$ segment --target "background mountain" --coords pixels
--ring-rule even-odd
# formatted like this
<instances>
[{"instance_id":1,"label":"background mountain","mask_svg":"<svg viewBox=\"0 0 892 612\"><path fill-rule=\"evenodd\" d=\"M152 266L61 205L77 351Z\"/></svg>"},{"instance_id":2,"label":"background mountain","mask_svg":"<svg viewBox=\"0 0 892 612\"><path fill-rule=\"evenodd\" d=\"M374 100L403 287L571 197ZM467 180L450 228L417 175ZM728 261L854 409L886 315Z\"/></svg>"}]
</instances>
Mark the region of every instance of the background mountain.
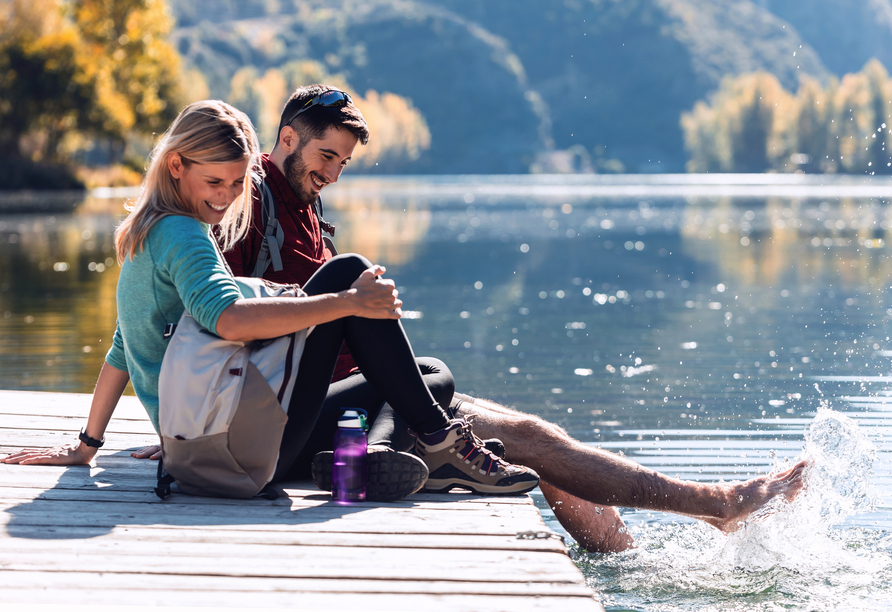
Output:
<instances>
[{"instance_id":1,"label":"background mountain","mask_svg":"<svg viewBox=\"0 0 892 612\"><path fill-rule=\"evenodd\" d=\"M430 148L389 171L412 173L512 173L534 171L682 171L686 159L678 117L716 89L724 76L763 70L774 74L786 88L795 90L803 73L822 80L860 69L871 56L892 65L892 7L889 0L814 0L806 4L777 0L335 0L171 0L177 24L173 39L188 65L204 73L211 95L228 99L236 71L254 65L260 72L298 60L313 60L361 95L370 90L393 93L406 99L422 114L430 133Z\"/></svg>"}]
</instances>

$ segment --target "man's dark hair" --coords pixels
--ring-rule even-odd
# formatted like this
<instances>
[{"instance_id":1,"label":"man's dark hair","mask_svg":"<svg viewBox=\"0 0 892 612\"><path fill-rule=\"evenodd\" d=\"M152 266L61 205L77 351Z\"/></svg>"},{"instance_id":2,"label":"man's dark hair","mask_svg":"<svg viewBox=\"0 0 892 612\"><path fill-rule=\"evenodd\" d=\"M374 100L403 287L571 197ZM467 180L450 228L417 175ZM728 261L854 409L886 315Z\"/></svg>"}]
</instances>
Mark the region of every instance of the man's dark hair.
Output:
<instances>
[{"instance_id":1,"label":"man's dark hair","mask_svg":"<svg viewBox=\"0 0 892 612\"><path fill-rule=\"evenodd\" d=\"M316 105L294 119L291 123L291 127L296 131L300 138L300 147L304 146L311 140L323 138L327 130L331 127L348 130L355 136L362 145L366 145L369 139L369 130L366 122L358 108L352 102L344 106L330 107ZM279 135L288 118L292 116L310 100L316 96L326 92L339 89L330 85L315 84L297 88L287 101L281 113L276 142L278 145Z\"/></svg>"}]
</instances>

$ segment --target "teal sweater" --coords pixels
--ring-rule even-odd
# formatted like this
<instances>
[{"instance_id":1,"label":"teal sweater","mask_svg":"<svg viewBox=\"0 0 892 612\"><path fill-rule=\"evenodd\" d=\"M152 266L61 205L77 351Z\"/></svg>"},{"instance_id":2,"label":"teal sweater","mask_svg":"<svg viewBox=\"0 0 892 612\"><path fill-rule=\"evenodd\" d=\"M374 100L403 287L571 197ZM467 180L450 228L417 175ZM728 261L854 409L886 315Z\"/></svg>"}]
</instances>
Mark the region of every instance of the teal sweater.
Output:
<instances>
[{"instance_id":1,"label":"teal sweater","mask_svg":"<svg viewBox=\"0 0 892 612\"><path fill-rule=\"evenodd\" d=\"M117 307L118 325L105 362L120 370L128 372L135 391L157 431L159 400L158 382L162 361L168 341L163 336L165 326L170 323L177 324L185 308L204 328L215 332L218 318L222 311L242 296L236 283L220 258L209 234L209 226L193 218L182 216L168 216L155 223L150 230L141 250L131 259L126 259L121 268L117 289Z\"/></svg>"}]
</instances>

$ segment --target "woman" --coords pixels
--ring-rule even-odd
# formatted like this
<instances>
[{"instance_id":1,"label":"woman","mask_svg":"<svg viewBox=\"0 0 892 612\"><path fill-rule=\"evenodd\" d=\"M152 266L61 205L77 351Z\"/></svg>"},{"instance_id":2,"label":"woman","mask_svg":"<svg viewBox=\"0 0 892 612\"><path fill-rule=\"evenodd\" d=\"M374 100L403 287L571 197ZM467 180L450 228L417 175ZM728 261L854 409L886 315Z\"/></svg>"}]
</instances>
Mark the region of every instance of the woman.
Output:
<instances>
[{"instance_id":1,"label":"woman","mask_svg":"<svg viewBox=\"0 0 892 612\"><path fill-rule=\"evenodd\" d=\"M153 151L141 195L114 237L121 270L117 290L118 326L95 389L90 413L79 444L52 449L26 449L2 459L6 463L84 464L91 462L126 383L130 381L157 431L158 427L158 378L167 343L163 329L187 310L201 325L224 339L243 341L272 338L314 326L302 354L273 482L287 478L310 438L318 420L341 345L345 340L368 381L416 433L415 451L429 468L428 491L462 487L482 493L520 493L536 487L539 478L531 470L508 464L485 450L464 421L450 419L425 385L399 320L401 303L393 282L379 278L385 269L355 255L339 256L321 267L303 288L309 297L295 298L244 299L209 233L215 225L226 250L239 240L250 225L250 191L245 189L258 166L259 148L252 126L244 114L221 101L203 101L186 107Z\"/></svg>"}]
</instances>

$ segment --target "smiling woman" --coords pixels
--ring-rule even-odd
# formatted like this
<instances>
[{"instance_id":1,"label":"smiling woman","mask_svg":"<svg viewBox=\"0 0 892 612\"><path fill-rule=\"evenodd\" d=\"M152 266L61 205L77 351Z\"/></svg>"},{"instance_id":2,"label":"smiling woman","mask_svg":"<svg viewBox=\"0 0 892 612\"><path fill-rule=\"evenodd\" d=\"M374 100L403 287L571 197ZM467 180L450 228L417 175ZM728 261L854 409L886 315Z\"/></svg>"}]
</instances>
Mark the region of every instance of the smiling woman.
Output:
<instances>
[{"instance_id":1,"label":"smiling woman","mask_svg":"<svg viewBox=\"0 0 892 612\"><path fill-rule=\"evenodd\" d=\"M168 167L174 180L178 181L179 195L187 206L205 223L215 225L222 222L228 209L244 191L249 162L248 159L226 163L208 164L193 163L177 153L172 153L168 158Z\"/></svg>"},{"instance_id":2,"label":"smiling woman","mask_svg":"<svg viewBox=\"0 0 892 612\"><path fill-rule=\"evenodd\" d=\"M400 321L402 305L393 281L380 278L385 269L357 255L340 255L322 265L303 286L281 287L262 300L247 279L235 279L210 231L215 225L226 250L251 226L249 176L259 165L259 149L253 128L245 115L222 101L203 101L187 107L155 147L140 198L116 232L116 250L121 267L116 294L118 326L97 383L86 427L80 432L80 444L53 449L26 449L3 458L4 463L84 464L95 456L115 407L129 380L161 438L163 463L185 492L249 498L267 485L291 478L321 457L323 471L332 436L318 433L337 419L323 413L332 373L342 346L347 345L374 392L368 404L370 417L386 403L414 430L425 459L387 447L370 455L369 495L380 501L399 499L420 489L431 470L444 465L454 444L464 447L467 461L451 469L452 479L481 493L523 493L536 487L539 479L532 470L508 464L482 447L465 421L450 418L443 408L451 402L454 383L446 370L439 402L425 383ZM286 125L282 139L293 139L295 153L303 154L305 186L314 193L337 178L359 139L349 131L332 130L322 139L304 138L299 151L297 132ZM271 356L242 343L279 338L285 353ZM158 496L170 493L166 478L159 478ZM177 403L194 389L196 402ZM183 379L172 380L161 372L184 373ZM329 444L317 449L310 441ZM338 406L360 406L352 401Z\"/></svg>"}]
</instances>

